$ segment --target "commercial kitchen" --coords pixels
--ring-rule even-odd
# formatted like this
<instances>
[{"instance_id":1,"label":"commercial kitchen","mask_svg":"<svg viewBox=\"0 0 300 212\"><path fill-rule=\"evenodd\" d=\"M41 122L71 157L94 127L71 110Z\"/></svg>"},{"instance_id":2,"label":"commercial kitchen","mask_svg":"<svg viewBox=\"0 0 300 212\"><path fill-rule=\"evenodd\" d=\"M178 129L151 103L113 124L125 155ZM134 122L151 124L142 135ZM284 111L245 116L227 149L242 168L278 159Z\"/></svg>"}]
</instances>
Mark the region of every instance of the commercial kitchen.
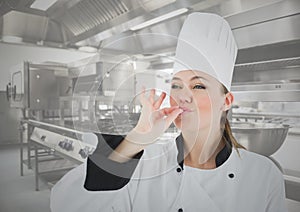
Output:
<instances>
[{"instance_id":1,"label":"commercial kitchen","mask_svg":"<svg viewBox=\"0 0 300 212\"><path fill-rule=\"evenodd\" d=\"M0 8L0 212L45 212L50 211L50 189L69 171L84 162L97 146L97 142L93 142L93 132L112 134L126 134L136 125L140 114L141 107L138 96L143 88L158 88L162 91L169 89L172 76L175 50L179 31L187 15L196 12L208 12L218 14L227 20L233 32L238 48L238 53L234 69L231 90L234 96L234 104L228 114L234 135L240 143L250 151L263 155L273 161L283 174L285 182L286 201L288 212L300 212L300 36L300 0L294 0L109 0L1 0ZM162 141L178 134L178 130L172 125L161 137Z\"/></svg>"}]
</instances>

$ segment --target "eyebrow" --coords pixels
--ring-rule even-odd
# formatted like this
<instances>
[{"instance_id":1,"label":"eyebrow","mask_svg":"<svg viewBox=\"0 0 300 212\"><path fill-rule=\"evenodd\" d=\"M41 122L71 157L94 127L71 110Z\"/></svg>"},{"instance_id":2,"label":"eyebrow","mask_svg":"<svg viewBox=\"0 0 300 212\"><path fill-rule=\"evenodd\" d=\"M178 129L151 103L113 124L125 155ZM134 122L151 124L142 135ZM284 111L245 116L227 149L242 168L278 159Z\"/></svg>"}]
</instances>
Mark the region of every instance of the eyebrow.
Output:
<instances>
[{"instance_id":1,"label":"eyebrow","mask_svg":"<svg viewBox=\"0 0 300 212\"><path fill-rule=\"evenodd\" d=\"M202 79L208 81L206 78L199 76L195 76L191 78L190 81L197 79ZM182 81L182 79L178 77L173 77L172 80L178 80Z\"/></svg>"}]
</instances>

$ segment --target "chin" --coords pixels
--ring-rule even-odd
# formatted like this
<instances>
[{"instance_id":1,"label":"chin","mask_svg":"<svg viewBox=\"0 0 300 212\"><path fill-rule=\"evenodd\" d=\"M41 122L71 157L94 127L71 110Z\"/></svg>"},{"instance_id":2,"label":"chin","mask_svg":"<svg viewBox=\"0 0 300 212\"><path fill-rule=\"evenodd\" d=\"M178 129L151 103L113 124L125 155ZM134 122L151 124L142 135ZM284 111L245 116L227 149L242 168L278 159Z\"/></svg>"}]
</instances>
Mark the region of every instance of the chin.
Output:
<instances>
[{"instance_id":1,"label":"chin","mask_svg":"<svg viewBox=\"0 0 300 212\"><path fill-rule=\"evenodd\" d=\"M194 132L198 132L202 127L199 122L195 123L189 120L182 120L178 118L174 121L174 125L180 130L183 131Z\"/></svg>"}]
</instances>

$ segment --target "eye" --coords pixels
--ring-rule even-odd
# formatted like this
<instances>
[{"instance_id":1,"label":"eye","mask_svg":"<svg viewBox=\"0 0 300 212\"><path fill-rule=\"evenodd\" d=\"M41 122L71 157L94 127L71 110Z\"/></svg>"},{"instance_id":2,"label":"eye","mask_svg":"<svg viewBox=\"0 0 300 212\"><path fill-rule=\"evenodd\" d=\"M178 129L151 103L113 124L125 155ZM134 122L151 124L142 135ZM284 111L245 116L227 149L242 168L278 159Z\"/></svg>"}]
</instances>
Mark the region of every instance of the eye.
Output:
<instances>
[{"instance_id":1,"label":"eye","mask_svg":"<svg viewBox=\"0 0 300 212\"><path fill-rule=\"evenodd\" d=\"M196 85L192 88L195 89L205 89L205 87L201 85L197 84L199 85Z\"/></svg>"},{"instance_id":2,"label":"eye","mask_svg":"<svg viewBox=\"0 0 300 212\"><path fill-rule=\"evenodd\" d=\"M172 84L171 87L171 89L181 89L182 87L182 86L174 84Z\"/></svg>"}]
</instances>

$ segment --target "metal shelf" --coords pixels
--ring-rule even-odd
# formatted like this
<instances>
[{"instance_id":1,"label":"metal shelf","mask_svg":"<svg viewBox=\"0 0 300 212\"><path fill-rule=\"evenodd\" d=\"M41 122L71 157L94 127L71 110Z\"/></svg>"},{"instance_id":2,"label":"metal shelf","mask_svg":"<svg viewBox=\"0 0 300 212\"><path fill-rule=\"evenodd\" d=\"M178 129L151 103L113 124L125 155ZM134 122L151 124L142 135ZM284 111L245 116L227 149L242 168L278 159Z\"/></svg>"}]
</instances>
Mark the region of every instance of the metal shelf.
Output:
<instances>
[{"instance_id":1,"label":"metal shelf","mask_svg":"<svg viewBox=\"0 0 300 212\"><path fill-rule=\"evenodd\" d=\"M235 66L235 71L255 71L270 70L277 69L296 68L300 68L300 57L295 57L291 58L286 58L273 60L254 62L249 63L237 64Z\"/></svg>"},{"instance_id":2,"label":"metal shelf","mask_svg":"<svg viewBox=\"0 0 300 212\"><path fill-rule=\"evenodd\" d=\"M236 90L231 92L234 94L235 100L236 101L257 102L300 102L300 90L263 90L257 91L259 90L248 90L236 91Z\"/></svg>"}]
</instances>

